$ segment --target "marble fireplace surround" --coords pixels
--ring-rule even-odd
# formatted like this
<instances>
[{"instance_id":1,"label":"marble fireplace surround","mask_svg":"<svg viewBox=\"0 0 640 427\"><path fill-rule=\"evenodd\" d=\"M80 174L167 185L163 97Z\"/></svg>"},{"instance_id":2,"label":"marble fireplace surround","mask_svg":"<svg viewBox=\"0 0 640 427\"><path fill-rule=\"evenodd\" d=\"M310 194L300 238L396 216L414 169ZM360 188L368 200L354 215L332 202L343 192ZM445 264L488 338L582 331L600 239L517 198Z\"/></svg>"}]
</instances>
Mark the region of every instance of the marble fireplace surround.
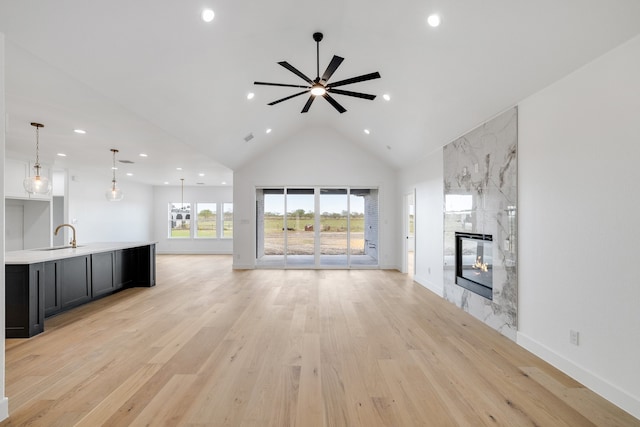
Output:
<instances>
[{"instance_id":1,"label":"marble fireplace surround","mask_svg":"<svg viewBox=\"0 0 640 427\"><path fill-rule=\"evenodd\" d=\"M443 150L444 172L444 298L515 341L517 327L517 107L514 107L445 146ZM493 300L488 299L455 284L455 232L486 234L493 236Z\"/></svg>"}]
</instances>

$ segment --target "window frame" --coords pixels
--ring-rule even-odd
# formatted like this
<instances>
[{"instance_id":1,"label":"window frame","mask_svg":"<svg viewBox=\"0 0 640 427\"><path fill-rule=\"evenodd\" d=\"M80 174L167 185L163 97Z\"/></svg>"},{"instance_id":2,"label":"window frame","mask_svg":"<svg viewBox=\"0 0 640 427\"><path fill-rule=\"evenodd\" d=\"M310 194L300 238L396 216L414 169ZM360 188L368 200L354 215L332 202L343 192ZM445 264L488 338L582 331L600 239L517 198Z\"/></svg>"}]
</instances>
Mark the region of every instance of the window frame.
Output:
<instances>
[{"instance_id":1,"label":"window frame","mask_svg":"<svg viewBox=\"0 0 640 427\"><path fill-rule=\"evenodd\" d=\"M192 205L190 202L184 203L172 202L168 202L168 219L167 223L168 229L167 238L179 240L190 239L192 238L192 218L193 214L192 209ZM179 230L174 227L174 222L178 220L177 216L181 215L180 211L184 211L185 204L188 208L188 213L185 214L189 217L187 218L178 218L182 221L188 221L188 236L173 236L174 230ZM175 220L173 216L174 209L178 209Z\"/></svg>"},{"instance_id":2,"label":"window frame","mask_svg":"<svg viewBox=\"0 0 640 427\"><path fill-rule=\"evenodd\" d=\"M195 202L196 209L195 207L196 214L195 216L196 226L194 230L193 237L195 239L201 239L214 240L220 238L219 229L219 208L220 204L217 202ZM207 236L198 236L199 224L199 216L200 218L199 212L198 205L215 205L214 217L215 215L215 226L214 230L215 235L211 237Z\"/></svg>"},{"instance_id":3,"label":"window frame","mask_svg":"<svg viewBox=\"0 0 640 427\"><path fill-rule=\"evenodd\" d=\"M233 202L224 202L220 204L221 215L222 221L220 222L221 226L221 232L219 236L220 239L227 239L225 240L233 239L234 218L233 215L234 211ZM230 221L231 225L231 231L229 236L225 236L225 224L227 221L225 218L226 211L225 209L227 205L231 205L231 217Z\"/></svg>"}]
</instances>

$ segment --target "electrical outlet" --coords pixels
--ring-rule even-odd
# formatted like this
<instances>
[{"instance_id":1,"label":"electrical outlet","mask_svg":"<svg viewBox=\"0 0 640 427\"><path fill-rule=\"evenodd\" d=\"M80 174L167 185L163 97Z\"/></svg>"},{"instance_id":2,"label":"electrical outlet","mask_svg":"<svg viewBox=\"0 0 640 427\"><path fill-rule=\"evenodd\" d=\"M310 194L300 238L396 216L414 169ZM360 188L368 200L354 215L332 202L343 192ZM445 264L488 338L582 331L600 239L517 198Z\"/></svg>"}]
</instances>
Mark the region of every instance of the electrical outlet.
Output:
<instances>
[{"instance_id":1,"label":"electrical outlet","mask_svg":"<svg viewBox=\"0 0 640 427\"><path fill-rule=\"evenodd\" d=\"M579 332L574 330L570 330L570 343L577 346L579 345Z\"/></svg>"}]
</instances>

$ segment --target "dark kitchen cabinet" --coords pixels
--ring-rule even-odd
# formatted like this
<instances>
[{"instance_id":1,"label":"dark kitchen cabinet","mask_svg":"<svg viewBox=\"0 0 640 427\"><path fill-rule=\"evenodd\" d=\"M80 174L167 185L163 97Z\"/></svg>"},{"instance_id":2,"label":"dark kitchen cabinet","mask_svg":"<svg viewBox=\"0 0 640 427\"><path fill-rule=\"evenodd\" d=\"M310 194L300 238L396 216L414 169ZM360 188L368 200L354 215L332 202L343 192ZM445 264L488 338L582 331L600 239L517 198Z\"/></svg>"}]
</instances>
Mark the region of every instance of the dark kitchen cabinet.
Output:
<instances>
[{"instance_id":1,"label":"dark kitchen cabinet","mask_svg":"<svg viewBox=\"0 0 640 427\"><path fill-rule=\"evenodd\" d=\"M61 298L61 277L60 273L61 261L56 260L44 263L44 272L45 276L44 281L44 303L45 317L48 317L61 311L62 307Z\"/></svg>"},{"instance_id":2,"label":"dark kitchen cabinet","mask_svg":"<svg viewBox=\"0 0 640 427\"><path fill-rule=\"evenodd\" d=\"M6 264L5 269L5 282L6 314L5 325L7 338L27 338L44 331L44 319L72 308L129 287L155 287L155 244L142 246L95 253L79 256L29 264Z\"/></svg>"},{"instance_id":3,"label":"dark kitchen cabinet","mask_svg":"<svg viewBox=\"0 0 640 427\"><path fill-rule=\"evenodd\" d=\"M10 338L30 337L44 331L44 262L27 265L5 265L5 337Z\"/></svg>"},{"instance_id":4,"label":"dark kitchen cabinet","mask_svg":"<svg viewBox=\"0 0 640 427\"><path fill-rule=\"evenodd\" d=\"M115 252L105 252L91 255L91 267L92 297L95 298L115 292L115 276L114 272L115 266Z\"/></svg>"},{"instance_id":5,"label":"dark kitchen cabinet","mask_svg":"<svg viewBox=\"0 0 640 427\"><path fill-rule=\"evenodd\" d=\"M91 268L90 259L91 255L83 256L59 260L61 269L61 305L63 310L88 302L92 299L91 278Z\"/></svg>"}]
</instances>

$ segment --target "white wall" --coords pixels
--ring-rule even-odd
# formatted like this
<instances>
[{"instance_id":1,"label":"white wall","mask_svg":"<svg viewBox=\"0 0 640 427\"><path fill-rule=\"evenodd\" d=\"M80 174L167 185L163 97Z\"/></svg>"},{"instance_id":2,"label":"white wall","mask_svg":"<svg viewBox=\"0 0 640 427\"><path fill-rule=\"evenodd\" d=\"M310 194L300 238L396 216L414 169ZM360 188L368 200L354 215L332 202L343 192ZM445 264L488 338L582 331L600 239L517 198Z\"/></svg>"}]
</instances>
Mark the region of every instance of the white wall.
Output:
<instances>
[{"instance_id":1,"label":"white wall","mask_svg":"<svg viewBox=\"0 0 640 427\"><path fill-rule=\"evenodd\" d=\"M52 222L51 201L37 200L28 200L7 198L5 201L5 250L9 251L16 250L39 248L50 246L52 242Z\"/></svg>"},{"instance_id":2,"label":"white wall","mask_svg":"<svg viewBox=\"0 0 640 427\"><path fill-rule=\"evenodd\" d=\"M172 239L168 238L169 227L168 216L168 207L170 202L181 202L181 186L155 186L153 190L154 198L154 239L158 242L156 247L157 253L188 254L194 253L201 254L232 254L234 244L233 239L211 238ZM228 186L205 187L201 186L184 186L184 203L191 203L193 211L197 202L204 203L208 202L220 204L233 202L233 189ZM222 217L218 215L218 220L222 222ZM195 211L193 213L192 218L195 218Z\"/></svg>"},{"instance_id":3,"label":"white wall","mask_svg":"<svg viewBox=\"0 0 640 427\"><path fill-rule=\"evenodd\" d=\"M237 169L234 173L234 268L253 268L255 264L255 215L255 186L346 186L375 187L379 188L380 227L379 244L379 263L381 268L400 268L400 247L397 236L397 221L401 220L399 213L401 209L401 198L396 197L396 172L379 159L364 151L339 134L325 128L315 127L306 129L279 144L268 152Z\"/></svg>"},{"instance_id":4,"label":"white wall","mask_svg":"<svg viewBox=\"0 0 640 427\"><path fill-rule=\"evenodd\" d=\"M634 189L640 179L640 36L529 98L519 103L519 203L518 343L551 363L640 419L640 280L637 275L639 228L637 217L640 206L640 193ZM438 294L442 294L442 192L442 152L438 151L399 173L398 198L416 188L416 281ZM569 329L580 332L579 347L569 344ZM396 232L403 233L400 225Z\"/></svg>"},{"instance_id":5,"label":"white wall","mask_svg":"<svg viewBox=\"0 0 640 427\"><path fill-rule=\"evenodd\" d=\"M119 187L123 190L124 198L118 202L109 202L105 197L105 192L110 184L110 180L101 180L94 177L89 172L80 172L71 170L69 174L68 185L68 216L67 220L73 224L77 231L77 241L79 245L97 242L116 242L149 241L153 240L153 193L152 186L128 182L118 182ZM69 229L65 226L66 242L70 239Z\"/></svg>"},{"instance_id":6,"label":"white wall","mask_svg":"<svg viewBox=\"0 0 640 427\"><path fill-rule=\"evenodd\" d=\"M640 418L640 280L638 264L640 260L640 193L636 187L640 181L640 38L639 36L519 104L519 331L518 342ZM569 344L569 329L580 332L579 347Z\"/></svg>"},{"instance_id":7,"label":"white wall","mask_svg":"<svg viewBox=\"0 0 640 427\"><path fill-rule=\"evenodd\" d=\"M0 224L2 224L2 229L0 235L0 242L2 249L1 253L0 274L0 421L8 417L8 400L5 396L5 313L5 282L4 259L4 237L5 233L4 226L4 202L0 210ZM4 55L5 49L4 38L4 34L0 33L0 151L2 158L0 164L0 200L4 200L4 170L5 148L5 89L4 84L5 80Z\"/></svg>"},{"instance_id":8,"label":"white wall","mask_svg":"<svg viewBox=\"0 0 640 427\"><path fill-rule=\"evenodd\" d=\"M415 281L441 296L443 295L443 208L444 204L443 173L443 151L439 149L414 165L403 169L399 174L399 197L402 198L406 194L415 190L415 219L416 227L415 250ZM402 236L404 232L399 228L398 235Z\"/></svg>"}]
</instances>

